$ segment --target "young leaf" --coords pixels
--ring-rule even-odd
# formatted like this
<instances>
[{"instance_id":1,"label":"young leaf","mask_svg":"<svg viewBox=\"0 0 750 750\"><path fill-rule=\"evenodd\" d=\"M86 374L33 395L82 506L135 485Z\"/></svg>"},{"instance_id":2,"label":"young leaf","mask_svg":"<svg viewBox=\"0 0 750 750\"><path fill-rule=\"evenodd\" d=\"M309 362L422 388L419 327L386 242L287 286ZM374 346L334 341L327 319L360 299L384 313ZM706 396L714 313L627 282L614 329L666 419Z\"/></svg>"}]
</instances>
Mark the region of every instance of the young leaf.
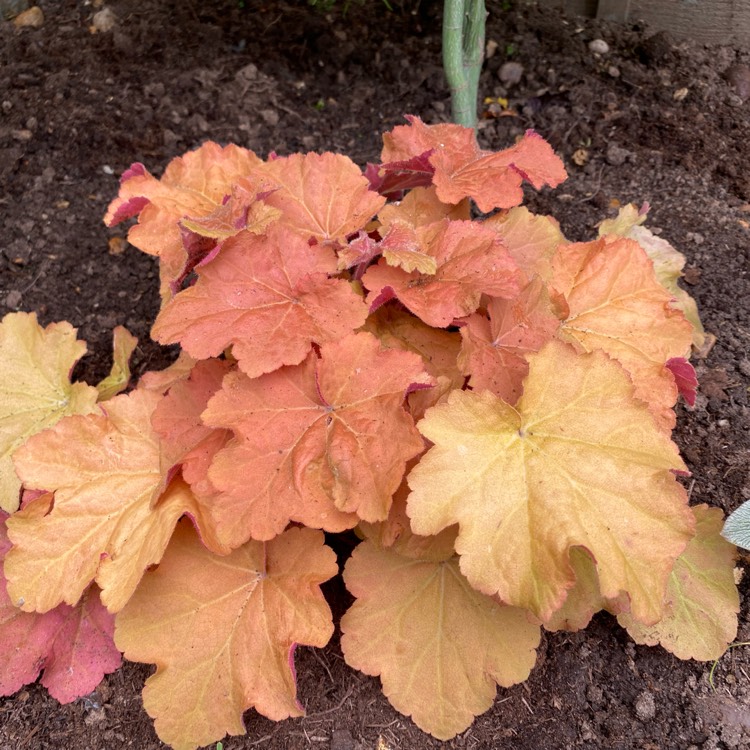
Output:
<instances>
[{"instance_id":1,"label":"young leaf","mask_svg":"<svg viewBox=\"0 0 750 750\"><path fill-rule=\"evenodd\" d=\"M523 206L518 206L507 211L499 212L482 222L483 226L491 228L499 234L509 253L529 281L535 276L539 276L546 282L550 281L553 271L553 258L559 246L567 243L556 221L552 217L535 215Z\"/></svg>"},{"instance_id":2,"label":"young leaf","mask_svg":"<svg viewBox=\"0 0 750 750\"><path fill-rule=\"evenodd\" d=\"M672 410L679 393L674 378L666 364L671 358L684 356L690 349L692 335L691 326L680 311L674 310L670 304L671 297L655 279L652 263L637 243L626 238L607 242L603 240L561 246L555 258L555 274L551 285L566 298L570 311L558 334L562 340L573 343L585 352L600 349L619 361L632 377L637 397L649 404L660 425L668 432L675 426L675 416Z\"/></svg>"},{"instance_id":3,"label":"young leaf","mask_svg":"<svg viewBox=\"0 0 750 750\"><path fill-rule=\"evenodd\" d=\"M161 343L179 343L192 356L198 359L219 356L229 345L241 368L250 378L273 371L284 365L296 365L304 359L313 345L337 340L361 326L367 315L366 306L347 280L328 278L337 268L335 253L329 248L309 245L307 241L283 226L273 226L262 237L244 233L226 241L219 256L198 270L198 280L195 285L181 292L162 309L153 327L152 336Z\"/></svg>"},{"instance_id":4,"label":"young leaf","mask_svg":"<svg viewBox=\"0 0 750 750\"><path fill-rule=\"evenodd\" d=\"M44 328L38 325L36 313L10 313L0 321L0 510L13 513L19 506L21 483L16 474L12 459L17 449L31 436L53 426L65 415L90 413L96 409L97 390L83 383L70 384L70 374L74 365L86 351L86 343L76 339L76 330L68 322L54 323Z\"/></svg>"},{"instance_id":5,"label":"young leaf","mask_svg":"<svg viewBox=\"0 0 750 750\"><path fill-rule=\"evenodd\" d=\"M417 271L407 272L401 268L391 266L384 260L369 268L361 280L370 293L367 300L373 309L394 296L428 325L436 327L447 327L457 318L472 314L479 305L482 293L500 297L511 297L518 294L520 275L515 264L495 232L475 223L444 220L416 230L421 252L436 259L437 269L434 274L424 274Z\"/></svg>"},{"instance_id":6,"label":"young leaf","mask_svg":"<svg viewBox=\"0 0 750 750\"><path fill-rule=\"evenodd\" d=\"M26 611L46 612L63 602L74 606L92 579L102 588L102 601L112 613L121 608L132 594L146 568L160 560L176 521L195 502L186 487L173 485L166 494L159 438L151 426L151 415L161 396L140 390L106 401L106 413L67 417L49 430L33 437L15 455L15 465L26 488L43 488L54 493L54 504L47 514L37 514L28 506L8 519L8 535L15 546L6 556L5 569L12 600Z\"/></svg>"},{"instance_id":7,"label":"young leaf","mask_svg":"<svg viewBox=\"0 0 750 750\"><path fill-rule=\"evenodd\" d=\"M111 227L132 216L139 215L139 222L129 230L128 241L143 252L160 257L161 290L163 299L169 298L173 292L173 284L184 275L188 261L180 220L186 217L197 219L211 215L231 193L235 182L253 172L262 162L252 151L233 145L224 147L212 142L206 142L200 148L172 160L159 181L150 175L142 164L135 164L122 176L119 195L109 206L104 222Z\"/></svg>"},{"instance_id":8,"label":"young leaf","mask_svg":"<svg viewBox=\"0 0 750 750\"><path fill-rule=\"evenodd\" d=\"M385 203L385 198L369 189L369 183L355 163L345 155L329 153L319 154L309 153L274 159L264 164L261 172L277 188L264 199L269 205L281 210L283 215L280 221L306 241L312 238L321 243L334 243L345 244L348 236L357 233L375 216Z\"/></svg>"},{"instance_id":9,"label":"young leaf","mask_svg":"<svg viewBox=\"0 0 750 750\"><path fill-rule=\"evenodd\" d=\"M228 374L221 390L210 402L203 418L206 425L234 429L238 439L216 455L208 478L222 493L212 504L217 527L226 529L225 541L233 547L250 537L262 540L274 537L292 520L334 532L353 527L359 518L375 521L387 518L392 496L401 482L407 461L423 449L423 442L409 414L402 408L406 392L415 385L428 386L432 381L424 371L421 358L411 353L382 349L374 335L360 333L321 347L320 358L311 354L304 363L251 380L239 373Z\"/></svg>"},{"instance_id":10,"label":"young leaf","mask_svg":"<svg viewBox=\"0 0 750 750\"><path fill-rule=\"evenodd\" d=\"M126 389L129 383L131 374L129 361L138 343L138 339L131 334L122 326L117 326L113 331L113 364L109 375L96 386L100 402L108 400Z\"/></svg>"},{"instance_id":11,"label":"young leaf","mask_svg":"<svg viewBox=\"0 0 750 750\"><path fill-rule=\"evenodd\" d=\"M471 218L469 201L463 201L455 205L442 203L438 198L434 186L414 188L398 203L389 203L378 213L378 222L386 229L394 222L404 223L415 228L428 225L447 218L454 221L467 221Z\"/></svg>"},{"instance_id":12,"label":"young leaf","mask_svg":"<svg viewBox=\"0 0 750 750\"><path fill-rule=\"evenodd\" d=\"M560 607L575 579L568 558L570 547L583 546L596 561L603 596L614 599L622 590L629 595L635 617L655 623L661 615L663 593L672 566L692 535L694 523L684 491L672 472L686 469L673 442L657 428L647 408L634 399L631 381L621 366L599 351L585 356L554 340L536 354L529 355L529 371L521 398L515 409L489 392L454 391L447 400L429 410L418 428L434 444L407 478L412 491L407 504L414 532L429 536L456 522L461 526L455 549L461 556L461 569L475 588L512 605L530 609L544 622Z\"/></svg>"},{"instance_id":13,"label":"young leaf","mask_svg":"<svg viewBox=\"0 0 750 750\"><path fill-rule=\"evenodd\" d=\"M44 672L41 682L60 703L68 703L94 690L104 675L115 671L121 665L121 655L113 644L114 619L99 602L98 591L94 586L87 589L77 607L61 605L44 614L24 612L14 606L7 593L5 577L2 571L2 562L10 546L5 529L6 515L0 512L0 641L8 647L0 649L0 695L12 695L24 685L35 681L43 668Z\"/></svg>"},{"instance_id":14,"label":"young leaf","mask_svg":"<svg viewBox=\"0 0 750 750\"><path fill-rule=\"evenodd\" d=\"M443 561L423 560L403 556L368 541L359 545L347 563L344 578L348 589L357 599L342 619L342 650L349 665L368 674L381 677L384 693L397 710L412 717L419 727L441 740L448 740L468 727L476 716L490 708L495 697L497 684L507 687L526 679L535 662L540 635L539 626L531 623L525 611L500 604L490 597L475 591L461 573L455 556Z\"/></svg>"},{"instance_id":15,"label":"young leaf","mask_svg":"<svg viewBox=\"0 0 750 750\"><path fill-rule=\"evenodd\" d=\"M410 126L398 126L384 136L383 162L405 160L432 150L428 160L435 170L433 181L439 198L443 203L454 204L470 196L482 212L488 212L496 208L509 208L519 205L523 199L522 182L527 179L537 190L546 185L555 187L568 177L563 164L546 141L530 129L517 144L500 152L494 153L479 149L472 129L450 124L427 126L418 117L408 116Z\"/></svg>"},{"instance_id":16,"label":"young leaf","mask_svg":"<svg viewBox=\"0 0 750 750\"><path fill-rule=\"evenodd\" d=\"M736 637L738 623L739 597L734 578L735 547L720 537L723 521L723 511L703 505L691 507L696 519L696 534L676 563L670 576L666 594L664 616L654 625L642 625L632 613L618 615L618 621L638 644L652 645L659 644L680 658L707 661L718 659Z\"/></svg>"},{"instance_id":17,"label":"young leaf","mask_svg":"<svg viewBox=\"0 0 750 750\"><path fill-rule=\"evenodd\" d=\"M146 575L132 599L117 616L115 641L129 660L157 664L157 673L148 679L143 693L144 707L154 719L158 736L177 750L190 750L219 740L226 734L243 734L242 713L251 707L273 720L305 714L297 700L293 657L296 644L324 647L333 633L332 615L318 586L338 572L334 552L324 544L322 532L296 527L269 542L250 542L225 557L215 556L202 546L188 523L180 523L158 568Z\"/></svg>"}]
</instances>

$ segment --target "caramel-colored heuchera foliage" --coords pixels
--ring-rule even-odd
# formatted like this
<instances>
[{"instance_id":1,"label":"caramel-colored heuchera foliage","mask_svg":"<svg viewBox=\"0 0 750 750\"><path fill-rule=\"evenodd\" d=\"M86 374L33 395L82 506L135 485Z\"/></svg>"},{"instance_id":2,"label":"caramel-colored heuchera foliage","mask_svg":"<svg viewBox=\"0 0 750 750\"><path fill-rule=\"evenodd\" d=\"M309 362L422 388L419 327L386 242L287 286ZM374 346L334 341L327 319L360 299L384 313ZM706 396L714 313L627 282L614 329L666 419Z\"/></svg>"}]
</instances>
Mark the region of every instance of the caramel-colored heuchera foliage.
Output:
<instances>
[{"instance_id":1,"label":"caramel-colored heuchera foliage","mask_svg":"<svg viewBox=\"0 0 750 750\"><path fill-rule=\"evenodd\" d=\"M553 217L535 216L522 206L524 185L556 187L566 176L562 162L538 134L531 132L497 154L480 149L471 130L448 124L429 126L414 117L385 135L381 163L362 170L345 156L326 153L262 158L244 148L208 143L172 162L158 181L139 163L127 170L105 220L110 226L136 216L129 241L160 261L161 305L151 336L183 349L175 364L128 386L132 336L118 329L112 375L96 387L70 382L69 370L86 349L67 322L40 328L33 314L8 315L0 325L0 505L11 514L0 526L0 692L11 693L46 668L43 681L60 700L72 700L124 657L158 666L144 688L144 704L165 743L186 750L244 732L243 712L250 707L273 720L304 714L296 695L295 646L325 646L335 626L319 585L341 571L323 533L346 533L358 543L342 574L355 601L340 623L344 658L354 668L380 678L390 703L440 740L454 737L491 706L498 689L525 680L534 664L541 628L580 629L601 609L611 611L638 643L661 644L682 658L714 659L724 651L737 630L737 593L732 576L734 548L720 538L721 511L690 504L678 476L687 472L671 439L677 395L694 398L696 381L688 354L705 340L692 299L677 285L683 258L644 229L645 212L628 207L589 241L569 243ZM61 685L65 663L85 677ZM85 636L72 647L65 639L74 626Z\"/></svg>"}]
</instances>

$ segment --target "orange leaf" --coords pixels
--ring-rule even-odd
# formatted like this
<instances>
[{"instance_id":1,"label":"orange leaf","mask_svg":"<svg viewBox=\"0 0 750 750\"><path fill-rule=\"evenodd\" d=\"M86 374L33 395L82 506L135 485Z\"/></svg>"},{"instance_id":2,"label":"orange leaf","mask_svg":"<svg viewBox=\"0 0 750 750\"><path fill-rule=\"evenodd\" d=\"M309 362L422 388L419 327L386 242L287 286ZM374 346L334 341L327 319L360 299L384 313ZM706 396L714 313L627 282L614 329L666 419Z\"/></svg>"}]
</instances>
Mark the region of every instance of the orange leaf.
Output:
<instances>
[{"instance_id":1,"label":"orange leaf","mask_svg":"<svg viewBox=\"0 0 750 750\"><path fill-rule=\"evenodd\" d=\"M150 175L142 164L134 164L122 177L119 195L109 206L105 219L107 225L112 226L134 215L139 215L139 222L129 230L128 241L146 253L159 256L162 294L164 298L170 296L170 286L183 275L188 259L184 244L179 221L185 217L198 218L210 216L231 193L234 183L254 171L263 163L253 152L234 145L224 147L212 142L206 142L200 148L172 160L159 181Z\"/></svg>"},{"instance_id":2,"label":"orange leaf","mask_svg":"<svg viewBox=\"0 0 750 750\"><path fill-rule=\"evenodd\" d=\"M496 208L508 208L519 205L523 199L522 182L527 179L537 190L546 185L556 187L568 177L563 164L545 140L532 130L527 131L523 138L514 146L496 153L479 149L472 129L450 124L427 126L418 118L409 115L410 126L398 126L384 136L383 162L404 160L431 150L429 162L435 169L433 180L439 198L443 203L454 204L470 196L482 212L488 212Z\"/></svg>"},{"instance_id":3,"label":"orange leaf","mask_svg":"<svg viewBox=\"0 0 750 750\"><path fill-rule=\"evenodd\" d=\"M552 217L535 215L522 206L518 206L506 211L497 213L484 221L483 226L492 228L499 234L508 251L529 281L537 274L547 283L552 277L552 260L559 246L567 243L557 223Z\"/></svg>"},{"instance_id":4,"label":"orange leaf","mask_svg":"<svg viewBox=\"0 0 750 750\"><path fill-rule=\"evenodd\" d=\"M131 378L130 359L138 343L138 339L122 326L117 326L113 331L113 363L109 375L98 383L96 387L99 393L99 401L107 401L127 388Z\"/></svg>"},{"instance_id":5,"label":"orange leaf","mask_svg":"<svg viewBox=\"0 0 750 750\"><path fill-rule=\"evenodd\" d=\"M5 570L12 599L26 611L46 612L62 602L75 606L86 586L94 579L102 590L102 601L112 613L123 606L135 589L146 567L159 561L177 520L194 502L184 485L173 484L165 494L159 440L151 425L151 415L160 395L137 390L128 395L120 395L106 402L106 413L66 417L53 428L31 438L15 456L17 471L26 488L43 488L54 493L54 503L49 513L34 513L33 503L8 519L8 535L15 546L6 557Z\"/></svg>"},{"instance_id":6,"label":"orange leaf","mask_svg":"<svg viewBox=\"0 0 750 750\"><path fill-rule=\"evenodd\" d=\"M318 586L338 572L334 552L323 544L322 532L295 527L268 543L250 542L226 557L215 556L201 545L188 523L180 523L158 569L146 575L132 599L117 616L115 639L128 660L157 664L156 674L148 678L143 694L144 709L155 719L156 730L162 740L178 750L190 750L219 740L227 733L235 735L245 732L242 715L250 707L275 721L305 713L297 701L293 658L296 644L324 647L333 633L332 615Z\"/></svg>"},{"instance_id":7,"label":"orange leaf","mask_svg":"<svg viewBox=\"0 0 750 750\"><path fill-rule=\"evenodd\" d=\"M70 384L70 374L75 364L86 351L86 343L76 339L76 329L66 322L49 324L45 329L38 325L36 313L9 313L0 321L0 509L11 513L19 507L21 484L13 465L13 457L18 448L33 435L51 427L65 415L89 413L96 410L97 390L83 383Z\"/></svg>"},{"instance_id":8,"label":"orange leaf","mask_svg":"<svg viewBox=\"0 0 750 750\"><path fill-rule=\"evenodd\" d=\"M542 280L536 277L515 300L491 299L487 307L488 318L479 314L469 316L460 330L463 342L458 364L464 374L470 376L470 385L475 390L487 389L511 404L515 404L522 391L522 382L528 372L527 354L537 351L552 338L561 324Z\"/></svg>"},{"instance_id":9,"label":"orange leaf","mask_svg":"<svg viewBox=\"0 0 750 750\"><path fill-rule=\"evenodd\" d=\"M583 351L602 350L620 362L632 377L637 397L648 403L662 428L668 431L674 427L675 417L672 408L677 401L678 389L673 375L666 365L670 359L684 356L691 349L692 327L681 312L672 308L670 295L655 278L653 265L642 248L633 240L617 239L607 242L600 240L561 247L554 261L554 277L551 285L566 298L570 313L557 334L561 340L573 343Z\"/></svg>"},{"instance_id":10,"label":"orange leaf","mask_svg":"<svg viewBox=\"0 0 750 750\"><path fill-rule=\"evenodd\" d=\"M195 285L181 292L162 309L152 329L152 336L162 343L180 343L191 356L201 359L217 356L230 345L241 369L252 378L285 365L296 365L304 359L314 343L319 344L338 340L363 324L367 314L366 306L347 281L327 277L336 271L336 259L332 249L311 245L285 227L273 225L263 237L244 233L228 240L217 257L197 270L198 280Z\"/></svg>"},{"instance_id":11,"label":"orange leaf","mask_svg":"<svg viewBox=\"0 0 750 750\"><path fill-rule=\"evenodd\" d=\"M415 228L433 223L446 218L453 220L470 220L470 206L468 201L463 201L455 205L442 203L437 197L435 186L425 188L419 187L412 190L399 203L390 203L383 207L378 216L378 220L385 229L394 222L399 222L407 224Z\"/></svg>"},{"instance_id":12,"label":"orange leaf","mask_svg":"<svg viewBox=\"0 0 750 750\"><path fill-rule=\"evenodd\" d=\"M518 293L520 274L496 233L475 223L444 220L416 230L421 252L435 258L438 267L434 274L423 274L416 270L409 273L400 268L389 266L384 259L367 270L362 279L364 286L371 291L367 300L373 309L394 296L426 323L435 327L447 327L456 319L476 311L483 293L501 297L511 297Z\"/></svg>"},{"instance_id":13,"label":"orange leaf","mask_svg":"<svg viewBox=\"0 0 750 750\"><path fill-rule=\"evenodd\" d=\"M540 636L539 626L530 623L527 613L520 609L503 605L473 589L459 570L457 557L441 561L429 561L404 557L392 551L379 549L370 541L358 546L347 563L344 578L348 589L357 599L341 621L341 645L347 664L368 674L381 677L384 693L397 710L412 717L419 727L441 740L448 740L468 727L476 716L492 707L498 684L506 687L525 680L534 664Z\"/></svg>"},{"instance_id":14,"label":"orange leaf","mask_svg":"<svg viewBox=\"0 0 750 750\"><path fill-rule=\"evenodd\" d=\"M432 380L424 373L422 359L408 352L382 350L373 335L360 333L321 347L320 359L311 353L305 362L252 380L237 372L226 376L222 390L211 400L203 418L207 425L234 429L238 440L217 455L208 477L222 493L212 506L218 529L226 528L226 541L233 547L250 537L266 540L281 532L290 520L334 532L355 526L358 517L374 521L387 518L392 496L402 479L407 461L422 450L423 442L402 404L408 389L416 384L427 386Z\"/></svg>"},{"instance_id":15,"label":"orange leaf","mask_svg":"<svg viewBox=\"0 0 750 750\"><path fill-rule=\"evenodd\" d=\"M571 348L553 340L529 358L529 371L521 398L515 409L489 392L453 391L446 401L430 409L418 428L434 444L407 478L413 491L407 503L414 533L432 535L452 524L460 523L456 549L461 556L461 569L474 587L513 605L528 608L544 622L560 607L575 580L569 559L570 547L582 546L595 558L603 596L612 600L623 590L629 595L634 616L654 623L661 615L662 599L669 573L693 533L694 521L686 501L686 493L672 472L685 470L675 445L655 424L647 408L633 397L633 387L623 367L602 353L576 354Z\"/></svg>"},{"instance_id":16,"label":"orange leaf","mask_svg":"<svg viewBox=\"0 0 750 750\"><path fill-rule=\"evenodd\" d=\"M330 242L344 244L348 236L358 233L385 204L385 198L369 189L369 183L355 163L345 155L329 153L319 154L309 153L274 159L264 164L262 174L277 187L265 200L267 204L281 210L283 214L281 222L292 229L306 241L312 237L320 243Z\"/></svg>"}]
</instances>

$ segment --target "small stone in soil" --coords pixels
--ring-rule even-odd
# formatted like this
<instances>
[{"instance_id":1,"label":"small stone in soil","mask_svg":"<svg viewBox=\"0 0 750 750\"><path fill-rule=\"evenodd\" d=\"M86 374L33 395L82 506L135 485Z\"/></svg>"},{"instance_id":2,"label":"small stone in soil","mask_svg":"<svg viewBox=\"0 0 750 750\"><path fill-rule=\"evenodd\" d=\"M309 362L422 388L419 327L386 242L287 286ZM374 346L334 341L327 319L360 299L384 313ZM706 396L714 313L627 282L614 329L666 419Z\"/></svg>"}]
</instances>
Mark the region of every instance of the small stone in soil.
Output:
<instances>
[{"instance_id":1,"label":"small stone in soil","mask_svg":"<svg viewBox=\"0 0 750 750\"><path fill-rule=\"evenodd\" d=\"M332 734L331 741L330 750L354 750L355 744L351 734L348 730L342 729L334 730Z\"/></svg>"},{"instance_id":2,"label":"small stone in soil","mask_svg":"<svg viewBox=\"0 0 750 750\"><path fill-rule=\"evenodd\" d=\"M635 712L638 719L645 722L654 718L656 714L656 708L653 694L647 691L643 691L637 698L635 704Z\"/></svg>"}]
</instances>

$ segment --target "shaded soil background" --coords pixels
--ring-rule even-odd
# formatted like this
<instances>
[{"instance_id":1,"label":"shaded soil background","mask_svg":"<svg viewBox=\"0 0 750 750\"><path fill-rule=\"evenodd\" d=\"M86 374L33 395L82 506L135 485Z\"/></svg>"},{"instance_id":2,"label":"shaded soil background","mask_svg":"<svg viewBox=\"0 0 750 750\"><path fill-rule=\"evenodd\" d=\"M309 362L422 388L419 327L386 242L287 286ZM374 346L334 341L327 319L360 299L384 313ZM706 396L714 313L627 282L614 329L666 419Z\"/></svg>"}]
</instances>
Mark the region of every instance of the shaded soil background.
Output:
<instances>
[{"instance_id":1,"label":"shaded soil background","mask_svg":"<svg viewBox=\"0 0 750 750\"><path fill-rule=\"evenodd\" d=\"M40 2L46 21L40 29L18 29L0 22L0 311L37 310L43 323L65 319L77 326L90 348L76 375L93 383L108 372L111 328L123 323L142 340L135 356L135 374L165 366L170 354L148 340L158 303L155 260L120 242L127 229L106 230L101 221L107 204L117 193L117 176L135 160L159 175L171 158L207 139L237 143L261 154L332 150L348 154L360 164L378 159L381 134L411 112L432 123L448 119L449 105L440 65L440 3L397 5L391 13L376 1L323 13L298 2L215 0L110 0L118 24L108 33L90 34L93 4L71 0ZM487 38L498 44L481 77L481 97L507 97L508 109L482 121L479 141L487 148L503 148L527 128L535 128L550 141L566 162L571 179L555 191L529 196L531 209L557 216L570 240L592 239L597 222L614 214L617 203L649 201L649 223L688 257L687 282L716 345L696 364L702 387L695 410L680 409L676 438L693 473L688 482L692 500L732 510L750 496L750 169L750 52L677 41L643 28L613 26L539 10L530 4L490 2ZM390 708L377 682L345 667L336 639L324 650L301 649L298 654L299 692L308 718L275 724L249 711L246 737L226 739L224 748L354 750L451 748L713 750L750 747L750 650L738 646L724 657L715 673L715 691L707 684L710 665L680 661L660 649L634 646L610 616L598 616L584 633L544 635L537 666L526 684L499 691L494 707L456 740L440 744ZM152 668L128 663L87 698L61 707L36 684L0 702L0 750L64 748L157 750L161 746L140 703L140 689ZM743 582L739 641L750 640L747 582ZM508 60L519 64L514 82L497 75ZM334 585L327 590L339 611L346 606L346 595ZM606 40L608 53L592 54L589 41Z\"/></svg>"}]
</instances>

